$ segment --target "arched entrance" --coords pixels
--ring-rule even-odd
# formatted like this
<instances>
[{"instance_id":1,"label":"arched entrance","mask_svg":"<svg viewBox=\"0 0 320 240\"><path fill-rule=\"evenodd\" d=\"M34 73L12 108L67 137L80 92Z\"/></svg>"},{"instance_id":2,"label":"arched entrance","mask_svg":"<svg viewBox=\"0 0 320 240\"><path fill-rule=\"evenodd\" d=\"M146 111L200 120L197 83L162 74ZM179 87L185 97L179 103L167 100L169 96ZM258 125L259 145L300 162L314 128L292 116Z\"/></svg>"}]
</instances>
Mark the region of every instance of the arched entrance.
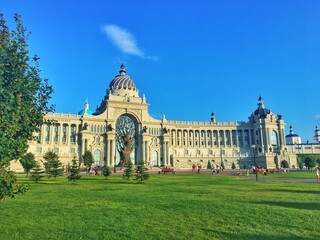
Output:
<instances>
[{"instance_id":1,"label":"arched entrance","mask_svg":"<svg viewBox=\"0 0 320 240\"><path fill-rule=\"evenodd\" d=\"M137 156L138 134L138 125L136 120L133 116L125 114L126 115L122 115L117 119L116 124L116 134L115 138L116 144L115 154L116 158L116 165L122 165L129 161L132 161L133 165L137 163Z\"/></svg>"},{"instance_id":2,"label":"arched entrance","mask_svg":"<svg viewBox=\"0 0 320 240\"><path fill-rule=\"evenodd\" d=\"M286 160L282 160L284 161L281 161L281 167L284 168L289 168L289 165L287 161Z\"/></svg>"}]
</instances>

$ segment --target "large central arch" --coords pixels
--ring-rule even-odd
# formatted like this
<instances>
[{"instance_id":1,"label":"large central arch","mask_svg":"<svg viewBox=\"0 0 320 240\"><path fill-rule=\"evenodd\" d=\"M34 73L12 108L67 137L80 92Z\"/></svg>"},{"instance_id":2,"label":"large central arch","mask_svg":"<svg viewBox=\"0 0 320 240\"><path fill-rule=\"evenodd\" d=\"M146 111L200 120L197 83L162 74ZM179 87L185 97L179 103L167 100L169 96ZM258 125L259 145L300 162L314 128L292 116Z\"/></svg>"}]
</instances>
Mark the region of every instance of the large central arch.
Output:
<instances>
[{"instance_id":1,"label":"large central arch","mask_svg":"<svg viewBox=\"0 0 320 240\"><path fill-rule=\"evenodd\" d=\"M136 162L137 155L138 135L138 124L136 119L131 115L127 114L122 114L124 115L119 116L116 121L116 135L115 139L116 143L116 165L123 165L127 163L128 161L132 161L134 165Z\"/></svg>"}]
</instances>

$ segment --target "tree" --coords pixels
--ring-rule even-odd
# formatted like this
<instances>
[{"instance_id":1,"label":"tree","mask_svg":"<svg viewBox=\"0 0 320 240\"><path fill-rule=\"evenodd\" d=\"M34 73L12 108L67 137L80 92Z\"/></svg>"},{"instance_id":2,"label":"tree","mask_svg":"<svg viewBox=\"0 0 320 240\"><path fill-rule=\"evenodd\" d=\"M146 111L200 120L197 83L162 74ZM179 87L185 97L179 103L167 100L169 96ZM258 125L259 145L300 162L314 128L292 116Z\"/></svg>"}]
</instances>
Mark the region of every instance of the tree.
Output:
<instances>
[{"instance_id":1,"label":"tree","mask_svg":"<svg viewBox=\"0 0 320 240\"><path fill-rule=\"evenodd\" d=\"M211 169L212 167L211 162L212 161L208 160L207 167L207 169Z\"/></svg>"},{"instance_id":2,"label":"tree","mask_svg":"<svg viewBox=\"0 0 320 240\"><path fill-rule=\"evenodd\" d=\"M247 169L247 167L245 163L243 166L243 169Z\"/></svg>"},{"instance_id":3,"label":"tree","mask_svg":"<svg viewBox=\"0 0 320 240\"><path fill-rule=\"evenodd\" d=\"M108 176L109 176L113 173L112 172L109 166L103 166L102 170L102 174L106 177L107 180Z\"/></svg>"},{"instance_id":4,"label":"tree","mask_svg":"<svg viewBox=\"0 0 320 240\"><path fill-rule=\"evenodd\" d=\"M59 176L63 175L64 169L64 167L59 158L57 154L51 151L48 151L43 157L45 161L44 163L45 169L46 172L48 177L53 177L56 179L57 176Z\"/></svg>"},{"instance_id":5,"label":"tree","mask_svg":"<svg viewBox=\"0 0 320 240\"><path fill-rule=\"evenodd\" d=\"M80 170L79 166L75 157L74 158L73 160L72 158L72 163L70 167L69 166L69 170L70 174L67 177L69 181L73 181L74 182L80 179L81 178L80 174Z\"/></svg>"},{"instance_id":6,"label":"tree","mask_svg":"<svg viewBox=\"0 0 320 240\"><path fill-rule=\"evenodd\" d=\"M32 170L34 170L31 173L31 179L37 183L43 176L42 174L44 173L40 167L39 163L36 162L36 164Z\"/></svg>"},{"instance_id":7,"label":"tree","mask_svg":"<svg viewBox=\"0 0 320 240\"><path fill-rule=\"evenodd\" d=\"M18 184L17 185L17 180L14 172L6 169L2 166L0 164L0 201L3 200L5 200L7 198L15 198L15 195L18 194L22 194L28 191L29 190L29 186Z\"/></svg>"},{"instance_id":8,"label":"tree","mask_svg":"<svg viewBox=\"0 0 320 240\"><path fill-rule=\"evenodd\" d=\"M143 161L140 161L136 168L136 171L135 180L137 180L137 183L142 183L142 181L144 181L150 178L150 176L148 172L148 168L146 168Z\"/></svg>"},{"instance_id":9,"label":"tree","mask_svg":"<svg viewBox=\"0 0 320 240\"><path fill-rule=\"evenodd\" d=\"M310 157L306 157L304 160L305 165L308 169L309 170L314 167L315 167L316 164L315 163L314 159L313 159Z\"/></svg>"},{"instance_id":10,"label":"tree","mask_svg":"<svg viewBox=\"0 0 320 240\"><path fill-rule=\"evenodd\" d=\"M37 163L36 163L34 154L32 153L28 153L26 154L19 159L21 160L19 160L24 169L24 171L25 171L27 175L26 177L28 177L28 175L31 169L35 167Z\"/></svg>"},{"instance_id":11,"label":"tree","mask_svg":"<svg viewBox=\"0 0 320 240\"><path fill-rule=\"evenodd\" d=\"M236 169L236 166L234 162L233 162L231 167L233 170Z\"/></svg>"},{"instance_id":12,"label":"tree","mask_svg":"<svg viewBox=\"0 0 320 240\"><path fill-rule=\"evenodd\" d=\"M133 150L136 146L135 136L136 134L135 125L133 121L130 117L126 116L121 116L117 119L116 124L116 142L117 142L116 146L120 156L120 161L119 165L126 165L126 163L131 161L130 155Z\"/></svg>"},{"instance_id":13,"label":"tree","mask_svg":"<svg viewBox=\"0 0 320 240\"><path fill-rule=\"evenodd\" d=\"M133 173L133 165L131 159L129 162L128 160L125 164L125 168L124 172L123 177L124 178L128 180L130 179Z\"/></svg>"},{"instance_id":14,"label":"tree","mask_svg":"<svg viewBox=\"0 0 320 240\"><path fill-rule=\"evenodd\" d=\"M29 54L27 40L30 33L27 33L20 16L15 14L14 18L16 25L16 30L10 31L4 19L2 14L0 14L0 161L3 165L14 159L19 159L27 152L28 146L28 140L33 140L33 133L38 131L39 127L43 122L43 118L46 113L54 110L54 106L49 106L48 102L53 92L52 87L48 85L48 80L40 78L39 57L37 56L30 57Z\"/></svg>"},{"instance_id":15,"label":"tree","mask_svg":"<svg viewBox=\"0 0 320 240\"><path fill-rule=\"evenodd\" d=\"M94 159L92 154L91 151L87 150L82 156L82 160L84 165L88 168L92 168L91 167L94 162Z\"/></svg>"}]
</instances>

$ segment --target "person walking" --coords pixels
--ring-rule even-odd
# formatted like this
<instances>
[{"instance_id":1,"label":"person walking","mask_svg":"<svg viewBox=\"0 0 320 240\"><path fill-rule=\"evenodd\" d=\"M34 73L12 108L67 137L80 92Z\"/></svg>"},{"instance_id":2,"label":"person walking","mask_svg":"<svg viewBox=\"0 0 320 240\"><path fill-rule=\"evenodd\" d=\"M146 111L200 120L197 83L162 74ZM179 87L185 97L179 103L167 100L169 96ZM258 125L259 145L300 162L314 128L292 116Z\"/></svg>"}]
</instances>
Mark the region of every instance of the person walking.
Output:
<instances>
[{"instance_id":1,"label":"person walking","mask_svg":"<svg viewBox=\"0 0 320 240\"><path fill-rule=\"evenodd\" d=\"M316 167L315 172L317 180L318 181L320 181L319 172L319 167Z\"/></svg>"}]
</instances>

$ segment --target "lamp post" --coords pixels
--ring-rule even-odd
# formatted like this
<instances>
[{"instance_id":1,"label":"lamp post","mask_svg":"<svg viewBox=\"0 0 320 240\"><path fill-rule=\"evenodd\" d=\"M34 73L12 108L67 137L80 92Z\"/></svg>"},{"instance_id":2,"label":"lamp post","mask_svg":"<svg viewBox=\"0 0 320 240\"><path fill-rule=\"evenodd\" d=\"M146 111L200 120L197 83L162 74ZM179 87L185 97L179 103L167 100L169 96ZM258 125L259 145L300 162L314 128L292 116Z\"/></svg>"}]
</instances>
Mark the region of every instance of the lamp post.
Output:
<instances>
[{"instance_id":1,"label":"lamp post","mask_svg":"<svg viewBox=\"0 0 320 240\"><path fill-rule=\"evenodd\" d=\"M256 154L255 156L256 153L255 148L256 150L256 145L253 144L252 146L254 158L254 163L255 169L256 181L258 181L257 167L256 160Z\"/></svg>"}]
</instances>

